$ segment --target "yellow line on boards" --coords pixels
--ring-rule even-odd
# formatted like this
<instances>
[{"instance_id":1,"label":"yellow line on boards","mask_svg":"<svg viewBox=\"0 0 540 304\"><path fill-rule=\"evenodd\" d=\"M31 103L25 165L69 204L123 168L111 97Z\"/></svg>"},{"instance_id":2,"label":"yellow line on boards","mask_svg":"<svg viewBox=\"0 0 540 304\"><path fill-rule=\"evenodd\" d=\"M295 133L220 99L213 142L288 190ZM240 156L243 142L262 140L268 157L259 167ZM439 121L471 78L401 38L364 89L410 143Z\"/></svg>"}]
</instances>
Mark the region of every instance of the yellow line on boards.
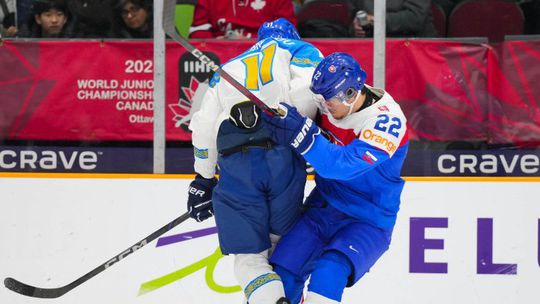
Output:
<instances>
[{"instance_id":1,"label":"yellow line on boards","mask_svg":"<svg viewBox=\"0 0 540 304\"><path fill-rule=\"evenodd\" d=\"M469 177L465 176L461 177L459 176L433 177L403 177L406 181L413 182L475 182L540 182L540 177L507 177L503 176L483 177Z\"/></svg>"},{"instance_id":2,"label":"yellow line on boards","mask_svg":"<svg viewBox=\"0 0 540 304\"><path fill-rule=\"evenodd\" d=\"M0 178L59 178L102 179L193 179L196 174L145 174L123 173L58 173L24 172L0 172ZM445 176L441 177L425 176L420 177L403 177L406 181L413 182L540 182L540 177L489 177ZM314 179L313 175L309 175L307 180L312 180Z\"/></svg>"},{"instance_id":3,"label":"yellow line on boards","mask_svg":"<svg viewBox=\"0 0 540 304\"><path fill-rule=\"evenodd\" d=\"M94 179L193 179L195 176L195 174L145 174L123 173L50 173L18 172L0 172L0 178L65 178L67 179L71 178Z\"/></svg>"}]
</instances>

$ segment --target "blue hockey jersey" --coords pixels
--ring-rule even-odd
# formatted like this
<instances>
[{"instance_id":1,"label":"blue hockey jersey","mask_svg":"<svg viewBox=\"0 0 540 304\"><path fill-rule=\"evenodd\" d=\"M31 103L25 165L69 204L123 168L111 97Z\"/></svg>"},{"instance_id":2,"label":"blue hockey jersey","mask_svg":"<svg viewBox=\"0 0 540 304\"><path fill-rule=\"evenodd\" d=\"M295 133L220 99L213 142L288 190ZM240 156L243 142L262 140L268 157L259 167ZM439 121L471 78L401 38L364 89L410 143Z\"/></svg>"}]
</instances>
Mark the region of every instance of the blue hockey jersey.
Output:
<instances>
[{"instance_id":1,"label":"blue hockey jersey","mask_svg":"<svg viewBox=\"0 0 540 304\"><path fill-rule=\"evenodd\" d=\"M407 152L408 142L406 119L400 107L388 93L380 89L367 87L380 96L380 100L361 111L353 113L340 120L336 120L330 115L323 115L321 127L330 134L330 141L322 136L317 136L311 149L303 156L314 168L317 174L315 178L318 190L327 202L340 211L353 217L384 229L393 227L400 204L400 196L405 182L400 176L401 169Z\"/></svg>"}]
</instances>

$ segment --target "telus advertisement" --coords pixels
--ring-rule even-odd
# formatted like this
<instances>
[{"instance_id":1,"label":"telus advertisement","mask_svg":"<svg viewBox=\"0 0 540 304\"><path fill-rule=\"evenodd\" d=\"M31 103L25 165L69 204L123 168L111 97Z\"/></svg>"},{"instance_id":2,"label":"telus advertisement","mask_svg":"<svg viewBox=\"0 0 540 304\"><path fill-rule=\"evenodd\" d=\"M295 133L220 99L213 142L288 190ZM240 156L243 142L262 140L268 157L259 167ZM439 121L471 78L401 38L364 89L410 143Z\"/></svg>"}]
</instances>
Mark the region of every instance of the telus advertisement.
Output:
<instances>
[{"instance_id":1,"label":"telus advertisement","mask_svg":"<svg viewBox=\"0 0 540 304\"><path fill-rule=\"evenodd\" d=\"M0 237L4 244L0 253L0 278L11 277L30 285L43 288L54 288L67 285L102 263L110 263L110 267L58 298L45 300L24 296L0 287L0 303L18 304L23 303L93 304L98 303L181 303L198 304L221 303L241 303L243 295L232 273L232 258L220 254L214 219L199 223L189 219L152 242L135 250L131 246L186 211L189 179L116 178L16 178L2 177L0 181ZM390 248L367 274L353 287L346 289L342 303L423 304L453 304L458 303L481 304L537 303L540 296L537 285L540 280L540 190L538 182L448 182L410 181L405 185L399 214ZM307 181L306 194L314 187L314 181Z\"/></svg>"}]
</instances>

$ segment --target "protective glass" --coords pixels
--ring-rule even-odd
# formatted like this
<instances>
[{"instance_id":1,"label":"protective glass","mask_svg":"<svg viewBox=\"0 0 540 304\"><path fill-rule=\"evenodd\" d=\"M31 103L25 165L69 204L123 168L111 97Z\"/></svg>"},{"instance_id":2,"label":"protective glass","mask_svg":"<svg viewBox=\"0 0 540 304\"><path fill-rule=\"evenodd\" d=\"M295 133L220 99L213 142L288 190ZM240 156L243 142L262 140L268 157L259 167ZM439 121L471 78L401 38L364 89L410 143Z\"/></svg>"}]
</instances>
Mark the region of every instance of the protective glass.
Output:
<instances>
[{"instance_id":1,"label":"protective glass","mask_svg":"<svg viewBox=\"0 0 540 304\"><path fill-rule=\"evenodd\" d=\"M357 91L353 88L350 88L345 91L342 91L338 93L334 96L327 100L321 95L319 94L314 94L314 100L315 100L318 107L323 113L327 113L329 112L328 107L329 104L333 104L335 106L341 104L339 103L346 104L347 104L350 99L356 95ZM332 105L329 106L332 107Z\"/></svg>"}]
</instances>

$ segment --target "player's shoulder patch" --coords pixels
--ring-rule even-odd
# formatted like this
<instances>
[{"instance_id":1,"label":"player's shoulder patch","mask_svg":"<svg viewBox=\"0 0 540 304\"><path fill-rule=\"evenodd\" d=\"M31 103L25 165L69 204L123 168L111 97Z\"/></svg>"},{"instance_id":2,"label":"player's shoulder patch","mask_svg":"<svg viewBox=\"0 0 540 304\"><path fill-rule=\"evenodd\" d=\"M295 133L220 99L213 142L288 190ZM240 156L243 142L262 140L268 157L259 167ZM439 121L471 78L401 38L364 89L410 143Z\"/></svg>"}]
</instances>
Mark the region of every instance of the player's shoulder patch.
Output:
<instances>
[{"instance_id":1,"label":"player's shoulder patch","mask_svg":"<svg viewBox=\"0 0 540 304\"><path fill-rule=\"evenodd\" d=\"M320 60L307 57L293 57L291 61L292 64L303 67L312 67L314 68L319 64Z\"/></svg>"},{"instance_id":2,"label":"player's shoulder patch","mask_svg":"<svg viewBox=\"0 0 540 304\"><path fill-rule=\"evenodd\" d=\"M282 39L284 40L278 40L279 47L284 50L288 51L291 55L291 64L296 66L303 67L308 67L315 68L323 59L322 55L319 50L312 45L312 44L299 40Z\"/></svg>"},{"instance_id":3,"label":"player's shoulder patch","mask_svg":"<svg viewBox=\"0 0 540 304\"><path fill-rule=\"evenodd\" d=\"M366 150L362 156L362 159L368 163L371 164L373 164L379 160L368 150Z\"/></svg>"},{"instance_id":4,"label":"player's shoulder patch","mask_svg":"<svg viewBox=\"0 0 540 304\"><path fill-rule=\"evenodd\" d=\"M382 106L378 106L377 109L381 112L390 112L390 110L387 105L380 105Z\"/></svg>"}]
</instances>

